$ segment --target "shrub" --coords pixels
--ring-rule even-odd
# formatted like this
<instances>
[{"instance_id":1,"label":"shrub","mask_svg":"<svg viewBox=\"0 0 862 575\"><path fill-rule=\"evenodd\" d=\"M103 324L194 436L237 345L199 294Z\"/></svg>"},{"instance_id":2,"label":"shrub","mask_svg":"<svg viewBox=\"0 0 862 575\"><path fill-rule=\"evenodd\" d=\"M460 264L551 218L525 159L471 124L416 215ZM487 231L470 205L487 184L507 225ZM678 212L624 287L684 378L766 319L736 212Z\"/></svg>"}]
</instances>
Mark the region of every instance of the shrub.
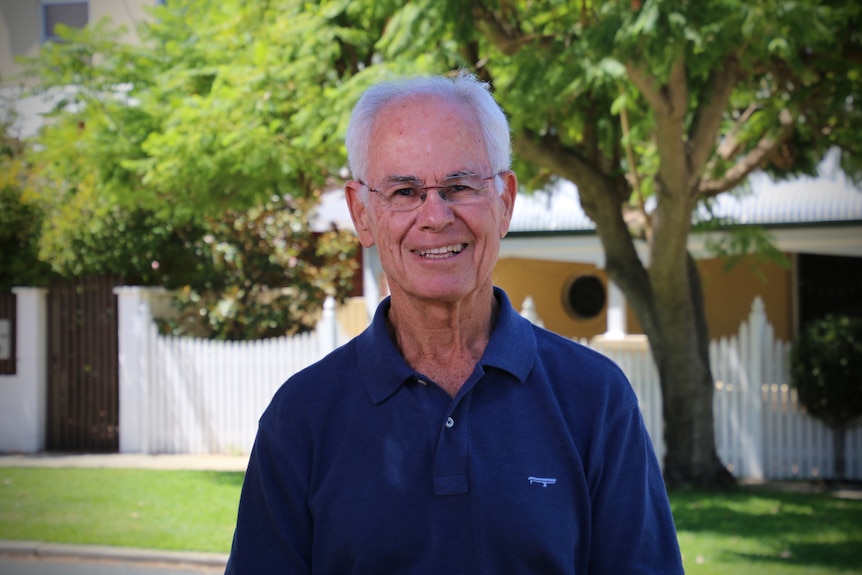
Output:
<instances>
[{"instance_id":1,"label":"shrub","mask_svg":"<svg viewBox=\"0 0 862 575\"><path fill-rule=\"evenodd\" d=\"M797 390L800 401L811 415L823 421L835 431L836 474L841 478L844 471L844 436L847 429L859 423L862 418L862 318L831 314L807 324L792 347L790 362L792 384Z\"/></svg>"}]
</instances>

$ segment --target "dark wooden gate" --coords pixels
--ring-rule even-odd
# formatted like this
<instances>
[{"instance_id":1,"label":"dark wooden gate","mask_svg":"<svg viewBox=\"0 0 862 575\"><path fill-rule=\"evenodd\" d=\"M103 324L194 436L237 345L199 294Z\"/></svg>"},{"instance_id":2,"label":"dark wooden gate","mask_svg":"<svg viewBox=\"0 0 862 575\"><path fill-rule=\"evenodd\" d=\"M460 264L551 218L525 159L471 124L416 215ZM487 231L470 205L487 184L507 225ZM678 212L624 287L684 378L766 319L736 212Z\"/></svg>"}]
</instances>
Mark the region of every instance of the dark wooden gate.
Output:
<instances>
[{"instance_id":1,"label":"dark wooden gate","mask_svg":"<svg viewBox=\"0 0 862 575\"><path fill-rule=\"evenodd\" d=\"M0 321L5 321L9 332L6 334L9 339L7 343L9 353L7 358L0 357L0 375L10 375L16 373L16 356L17 322L16 318L17 314L17 306L16 295L12 293L0 293Z\"/></svg>"},{"instance_id":2,"label":"dark wooden gate","mask_svg":"<svg viewBox=\"0 0 862 575\"><path fill-rule=\"evenodd\" d=\"M119 394L117 300L112 288L121 283L117 277L100 277L68 281L52 285L48 293L47 307L48 323L48 391L46 448L50 451L95 452L118 452L118 398Z\"/></svg>"}]
</instances>

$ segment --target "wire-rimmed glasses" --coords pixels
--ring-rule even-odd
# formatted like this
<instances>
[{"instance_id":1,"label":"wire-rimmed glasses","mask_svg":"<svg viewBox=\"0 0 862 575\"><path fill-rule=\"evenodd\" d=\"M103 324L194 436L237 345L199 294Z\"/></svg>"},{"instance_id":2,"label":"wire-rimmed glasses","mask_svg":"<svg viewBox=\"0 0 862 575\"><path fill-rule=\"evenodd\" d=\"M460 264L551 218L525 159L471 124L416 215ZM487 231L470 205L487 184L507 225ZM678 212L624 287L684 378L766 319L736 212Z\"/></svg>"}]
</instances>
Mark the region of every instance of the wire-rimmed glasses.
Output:
<instances>
[{"instance_id":1,"label":"wire-rimmed glasses","mask_svg":"<svg viewBox=\"0 0 862 575\"><path fill-rule=\"evenodd\" d=\"M483 177L476 174L464 174L453 176L440 180L436 186L426 186L423 181L411 176L391 178L378 188L373 188L361 180L357 182L366 187L370 191L379 195L385 207L393 211L408 211L416 209L425 201L429 190L437 190L441 199L452 205L464 205L480 203L487 197L487 182L494 179L499 174Z\"/></svg>"}]
</instances>

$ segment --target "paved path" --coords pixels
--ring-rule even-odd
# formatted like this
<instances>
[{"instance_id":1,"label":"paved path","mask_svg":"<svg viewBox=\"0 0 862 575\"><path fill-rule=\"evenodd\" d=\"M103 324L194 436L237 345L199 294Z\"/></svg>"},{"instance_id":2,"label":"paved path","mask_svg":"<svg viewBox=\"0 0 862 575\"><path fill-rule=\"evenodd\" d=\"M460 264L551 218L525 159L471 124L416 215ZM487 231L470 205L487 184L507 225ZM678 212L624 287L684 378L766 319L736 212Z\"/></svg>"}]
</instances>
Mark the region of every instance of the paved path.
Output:
<instances>
[{"instance_id":1,"label":"paved path","mask_svg":"<svg viewBox=\"0 0 862 575\"><path fill-rule=\"evenodd\" d=\"M154 455L132 454L41 454L37 455L0 455L0 467L58 467L124 468L210 470L219 471L245 471L248 460L248 455Z\"/></svg>"},{"instance_id":2,"label":"paved path","mask_svg":"<svg viewBox=\"0 0 862 575\"><path fill-rule=\"evenodd\" d=\"M223 573L227 559L227 554L147 550L106 546L89 546L56 544L22 541L0 541L0 573L7 575L117 575L213 575Z\"/></svg>"}]
</instances>

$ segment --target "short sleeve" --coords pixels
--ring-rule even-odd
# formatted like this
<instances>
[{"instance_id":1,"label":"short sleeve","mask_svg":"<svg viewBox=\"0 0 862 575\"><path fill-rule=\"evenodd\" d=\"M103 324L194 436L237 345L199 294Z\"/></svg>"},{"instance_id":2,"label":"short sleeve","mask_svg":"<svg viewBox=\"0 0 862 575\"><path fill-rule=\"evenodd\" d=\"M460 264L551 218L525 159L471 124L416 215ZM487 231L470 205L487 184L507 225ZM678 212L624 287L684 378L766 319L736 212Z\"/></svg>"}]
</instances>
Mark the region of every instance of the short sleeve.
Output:
<instances>
[{"instance_id":1,"label":"short sleeve","mask_svg":"<svg viewBox=\"0 0 862 575\"><path fill-rule=\"evenodd\" d=\"M595 575L608 574L663 574L674 575L683 573L680 551L666 490L660 468L638 407L634 405L621 413L609 425L601 447L597 473L591 486L593 535L590 553L590 573Z\"/></svg>"},{"instance_id":2,"label":"short sleeve","mask_svg":"<svg viewBox=\"0 0 862 575\"><path fill-rule=\"evenodd\" d=\"M311 574L312 521L307 505L308 475L306 471L309 457L301 448L289 454L284 451L298 444L298 433L281 429L272 413L265 413L257 434L242 488L235 532L231 551L225 573L229 575L257 575L265 573Z\"/></svg>"}]
</instances>

